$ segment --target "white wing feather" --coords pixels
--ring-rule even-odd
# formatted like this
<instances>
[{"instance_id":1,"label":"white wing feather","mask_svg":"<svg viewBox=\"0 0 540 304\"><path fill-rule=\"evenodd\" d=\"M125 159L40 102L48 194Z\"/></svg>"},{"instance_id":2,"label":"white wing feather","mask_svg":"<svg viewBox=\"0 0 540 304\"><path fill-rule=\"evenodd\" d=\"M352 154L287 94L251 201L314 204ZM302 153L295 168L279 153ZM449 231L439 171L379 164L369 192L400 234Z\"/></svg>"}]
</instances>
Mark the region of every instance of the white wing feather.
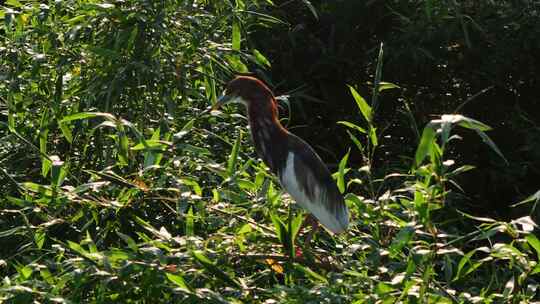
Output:
<instances>
[{"instance_id":1,"label":"white wing feather","mask_svg":"<svg viewBox=\"0 0 540 304\"><path fill-rule=\"evenodd\" d=\"M330 212L325 206L328 199L323 187L315 186L314 189L313 199L310 199L305 190L298 184L294 166L295 162L295 156L293 153L289 153L287 157L285 169L282 172L281 176L279 176L281 184L295 201L302 207L313 214L328 231L332 233L338 233L344 231L348 225L348 213L346 209L336 215ZM313 184L318 183L314 176L308 172L308 179Z\"/></svg>"}]
</instances>

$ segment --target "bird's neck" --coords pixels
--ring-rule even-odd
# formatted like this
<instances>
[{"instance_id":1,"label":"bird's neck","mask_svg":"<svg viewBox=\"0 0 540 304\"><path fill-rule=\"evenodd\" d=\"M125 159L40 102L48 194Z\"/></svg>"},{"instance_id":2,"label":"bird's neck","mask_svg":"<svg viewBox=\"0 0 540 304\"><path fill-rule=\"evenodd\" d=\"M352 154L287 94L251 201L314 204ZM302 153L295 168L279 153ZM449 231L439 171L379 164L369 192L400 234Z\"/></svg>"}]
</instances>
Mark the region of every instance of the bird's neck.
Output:
<instances>
[{"instance_id":1,"label":"bird's neck","mask_svg":"<svg viewBox=\"0 0 540 304\"><path fill-rule=\"evenodd\" d=\"M280 123L277 116L278 112L274 102L260 107L248 107L248 115L251 132L257 153L263 160L268 167L275 173L281 170L280 164L283 164L287 156L287 136L288 132Z\"/></svg>"}]
</instances>

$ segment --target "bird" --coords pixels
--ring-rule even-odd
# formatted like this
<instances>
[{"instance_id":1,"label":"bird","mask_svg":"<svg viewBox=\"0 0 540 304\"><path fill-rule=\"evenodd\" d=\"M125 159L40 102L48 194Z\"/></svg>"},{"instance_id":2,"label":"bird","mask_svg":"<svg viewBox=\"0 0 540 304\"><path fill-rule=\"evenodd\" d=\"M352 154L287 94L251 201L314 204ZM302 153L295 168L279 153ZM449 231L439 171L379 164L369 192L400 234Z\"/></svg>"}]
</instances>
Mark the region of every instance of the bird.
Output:
<instances>
[{"instance_id":1,"label":"bird","mask_svg":"<svg viewBox=\"0 0 540 304\"><path fill-rule=\"evenodd\" d=\"M277 176L281 185L289 194L295 202L313 215L331 235L341 233L347 230L349 223L349 210L331 175L329 170L320 157L310 145L297 136L285 129L279 120L276 99L271 89L260 80L253 76L237 76L226 85L224 93L210 109L215 110L228 103L240 103L246 106L251 135L257 154L269 168L273 174Z\"/></svg>"}]
</instances>

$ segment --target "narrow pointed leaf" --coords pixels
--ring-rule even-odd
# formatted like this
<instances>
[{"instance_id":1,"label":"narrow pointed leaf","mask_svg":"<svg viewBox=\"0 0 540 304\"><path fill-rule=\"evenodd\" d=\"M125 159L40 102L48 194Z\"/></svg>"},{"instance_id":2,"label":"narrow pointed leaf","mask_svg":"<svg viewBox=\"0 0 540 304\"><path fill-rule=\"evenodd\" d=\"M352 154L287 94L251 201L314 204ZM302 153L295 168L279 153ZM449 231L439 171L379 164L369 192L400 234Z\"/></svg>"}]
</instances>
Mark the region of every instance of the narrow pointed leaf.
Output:
<instances>
[{"instance_id":1,"label":"narrow pointed leaf","mask_svg":"<svg viewBox=\"0 0 540 304\"><path fill-rule=\"evenodd\" d=\"M487 134L480 130L476 129L475 130L480 137L482 138L483 142L487 144L494 152L502 158L507 165L509 164L508 160L505 158L503 154L497 146L491 139Z\"/></svg>"},{"instance_id":2,"label":"narrow pointed leaf","mask_svg":"<svg viewBox=\"0 0 540 304\"><path fill-rule=\"evenodd\" d=\"M83 112L71 115L70 115L63 118L59 123L63 123L71 121L84 119L98 117L103 117L114 122L115 118L112 114L107 113L93 112Z\"/></svg>"},{"instance_id":3,"label":"narrow pointed leaf","mask_svg":"<svg viewBox=\"0 0 540 304\"><path fill-rule=\"evenodd\" d=\"M415 156L415 167L419 166L423 161L427 155L429 155L432 149L433 149L434 141L436 133L430 122L425 128L424 128L421 139L416 151Z\"/></svg>"},{"instance_id":4,"label":"narrow pointed leaf","mask_svg":"<svg viewBox=\"0 0 540 304\"><path fill-rule=\"evenodd\" d=\"M315 8L312 3L308 0L302 0L302 1L308 8L314 17L315 19L319 20L319 17L317 12Z\"/></svg>"},{"instance_id":5,"label":"narrow pointed leaf","mask_svg":"<svg viewBox=\"0 0 540 304\"><path fill-rule=\"evenodd\" d=\"M342 159L339 164L338 170L337 183L338 188L341 193L344 193L346 189L345 188L345 168L347 164L350 152L350 148L347 153Z\"/></svg>"},{"instance_id":6,"label":"narrow pointed leaf","mask_svg":"<svg viewBox=\"0 0 540 304\"><path fill-rule=\"evenodd\" d=\"M228 158L227 171L229 177L233 176L235 172L236 164L238 159L238 155L240 150L241 141L243 136L243 132L239 132L239 134L232 148L231 153Z\"/></svg>"},{"instance_id":7,"label":"narrow pointed leaf","mask_svg":"<svg viewBox=\"0 0 540 304\"><path fill-rule=\"evenodd\" d=\"M371 123L372 117L372 110L371 108L365 100L352 86L348 85L349 88L352 95L356 102L359 109L364 117L368 123Z\"/></svg>"},{"instance_id":8,"label":"narrow pointed leaf","mask_svg":"<svg viewBox=\"0 0 540 304\"><path fill-rule=\"evenodd\" d=\"M200 262L205 269L226 283L233 287L240 289L242 289L241 285L236 280L226 273L219 267L207 257L202 251L197 250L192 252L192 256L199 262Z\"/></svg>"},{"instance_id":9,"label":"narrow pointed leaf","mask_svg":"<svg viewBox=\"0 0 540 304\"><path fill-rule=\"evenodd\" d=\"M527 241L536 252L537 257L537 261L540 262L540 240L533 234L529 234L525 236L525 238Z\"/></svg>"},{"instance_id":10,"label":"narrow pointed leaf","mask_svg":"<svg viewBox=\"0 0 540 304\"><path fill-rule=\"evenodd\" d=\"M345 126L351 129L353 129L365 134L369 133L363 128L353 123L346 121L338 121L337 123Z\"/></svg>"},{"instance_id":11,"label":"narrow pointed leaf","mask_svg":"<svg viewBox=\"0 0 540 304\"><path fill-rule=\"evenodd\" d=\"M172 282L184 289L189 290L189 288L186 283L184 279L181 275L177 274L170 273L166 273L167 278Z\"/></svg>"},{"instance_id":12,"label":"narrow pointed leaf","mask_svg":"<svg viewBox=\"0 0 540 304\"><path fill-rule=\"evenodd\" d=\"M232 49L236 51L239 51L241 47L241 36L240 25L237 19L235 18L233 19L232 30Z\"/></svg>"}]
</instances>

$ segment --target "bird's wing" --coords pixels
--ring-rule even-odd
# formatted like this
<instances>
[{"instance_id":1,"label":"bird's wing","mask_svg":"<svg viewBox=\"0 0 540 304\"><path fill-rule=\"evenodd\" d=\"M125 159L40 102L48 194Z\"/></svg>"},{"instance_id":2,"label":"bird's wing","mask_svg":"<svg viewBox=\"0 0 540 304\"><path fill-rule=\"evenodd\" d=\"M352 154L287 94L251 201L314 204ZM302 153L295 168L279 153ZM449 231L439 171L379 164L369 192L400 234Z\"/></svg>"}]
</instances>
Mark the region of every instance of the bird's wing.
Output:
<instances>
[{"instance_id":1,"label":"bird's wing","mask_svg":"<svg viewBox=\"0 0 540 304\"><path fill-rule=\"evenodd\" d=\"M281 182L283 186L291 196L298 204L312 213L326 229L334 233L338 233L347 229L349 218L348 209L345 204L343 198L331 176L329 171L320 158L310 146L300 138L290 134L288 142L289 149L285 165L279 176Z\"/></svg>"}]
</instances>

